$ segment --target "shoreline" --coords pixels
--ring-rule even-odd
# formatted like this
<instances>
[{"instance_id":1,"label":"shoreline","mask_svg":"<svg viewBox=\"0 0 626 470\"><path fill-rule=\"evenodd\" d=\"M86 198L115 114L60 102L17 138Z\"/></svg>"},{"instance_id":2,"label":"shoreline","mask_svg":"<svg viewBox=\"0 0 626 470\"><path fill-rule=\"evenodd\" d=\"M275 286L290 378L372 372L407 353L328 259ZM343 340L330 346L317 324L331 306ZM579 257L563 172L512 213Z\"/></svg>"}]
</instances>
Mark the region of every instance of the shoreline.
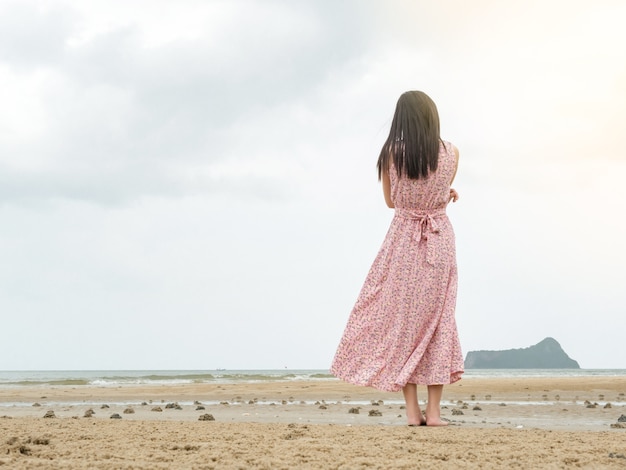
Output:
<instances>
[{"instance_id":1,"label":"shoreline","mask_svg":"<svg viewBox=\"0 0 626 470\"><path fill-rule=\"evenodd\" d=\"M401 392L385 392L369 387L351 385L338 379L324 380L282 380L247 382L239 381L214 383L136 384L94 385L40 385L0 386L0 405L12 396L34 397L45 391L53 396L66 397L82 397L99 395L112 396L139 396L146 393L158 395L171 390L180 395L191 395L199 393L225 395L234 391L244 391L248 393L260 393L281 394L289 389L305 395L318 392L328 394L333 398L337 398L347 393L353 395L401 396ZM606 392L626 393L626 375L620 376L550 377L466 377L453 384L445 385L444 394L449 394L456 399L466 393L478 394L482 391L500 392L504 395L523 396L544 391L557 390L569 393L588 393L598 390Z\"/></svg>"},{"instance_id":2,"label":"shoreline","mask_svg":"<svg viewBox=\"0 0 626 470\"><path fill-rule=\"evenodd\" d=\"M105 419L116 412L126 420L167 421L194 421L203 413L212 413L219 421L232 422L345 424L364 425L404 425L403 401L401 392L383 392L367 387L354 386L337 380L323 381L281 381L246 383L152 385L96 386L28 386L16 388L0 388L0 416L11 418L41 418L47 411L53 411L58 418L82 418L86 410L94 409L93 419ZM563 377L559 378L469 378L445 387L442 402L442 416L455 425L490 428L501 426L561 430L605 430L626 412L626 377ZM422 405L426 387L418 386L418 396ZM164 407L170 403L179 405L180 409L173 411ZM368 416L371 411L380 412L381 416ZM351 408L357 408L359 412L348 413ZM159 406L162 411L152 411ZM129 407L132 411L124 414Z\"/></svg>"},{"instance_id":3,"label":"shoreline","mask_svg":"<svg viewBox=\"0 0 626 470\"><path fill-rule=\"evenodd\" d=\"M623 468L626 463L626 424L617 420L626 413L626 377L567 378L468 378L444 388L441 416L450 422L446 428L406 427L401 392L389 393L336 381L292 381L257 383L102 386L71 386L0 388L0 468L82 469L249 468L511 468ZM424 387L419 387L420 404L426 395ZM55 417L43 418L50 410Z\"/></svg>"}]
</instances>

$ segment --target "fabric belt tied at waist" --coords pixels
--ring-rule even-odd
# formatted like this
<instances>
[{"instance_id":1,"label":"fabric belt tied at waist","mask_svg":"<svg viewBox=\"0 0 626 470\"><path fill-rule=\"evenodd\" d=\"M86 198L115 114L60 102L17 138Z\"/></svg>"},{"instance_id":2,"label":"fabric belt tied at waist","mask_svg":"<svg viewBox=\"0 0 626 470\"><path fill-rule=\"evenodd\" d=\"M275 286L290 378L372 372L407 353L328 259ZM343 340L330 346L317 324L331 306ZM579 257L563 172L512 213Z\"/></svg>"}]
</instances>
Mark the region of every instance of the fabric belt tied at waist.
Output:
<instances>
[{"instance_id":1,"label":"fabric belt tied at waist","mask_svg":"<svg viewBox=\"0 0 626 470\"><path fill-rule=\"evenodd\" d=\"M423 239L426 243L426 248L427 252L426 261L430 264L434 266L436 255L433 244L428 242L429 236L439 233L440 230L436 220L446 216L446 212L445 208L430 210L424 210L400 208L395 208L395 216L405 219L413 220L417 221L416 229L413 234L413 241L419 241Z\"/></svg>"}]
</instances>

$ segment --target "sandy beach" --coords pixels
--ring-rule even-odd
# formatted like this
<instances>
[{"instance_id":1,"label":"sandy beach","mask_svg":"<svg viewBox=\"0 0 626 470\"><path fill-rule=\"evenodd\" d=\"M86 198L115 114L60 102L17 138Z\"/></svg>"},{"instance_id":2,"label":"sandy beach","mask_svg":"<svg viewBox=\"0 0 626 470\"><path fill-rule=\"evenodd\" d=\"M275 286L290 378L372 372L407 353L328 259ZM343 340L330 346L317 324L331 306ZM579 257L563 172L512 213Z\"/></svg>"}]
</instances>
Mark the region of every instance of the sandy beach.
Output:
<instances>
[{"instance_id":1,"label":"sandy beach","mask_svg":"<svg viewBox=\"0 0 626 470\"><path fill-rule=\"evenodd\" d=\"M618 421L626 412L626 377L566 377L562 378L470 378L445 388L441 415L451 423L447 428L407 427L400 393L386 393L333 381L295 381L227 384L157 385L105 387L87 386L21 387L0 389L0 468L203 468L511 468L626 468L626 422Z\"/></svg>"}]
</instances>

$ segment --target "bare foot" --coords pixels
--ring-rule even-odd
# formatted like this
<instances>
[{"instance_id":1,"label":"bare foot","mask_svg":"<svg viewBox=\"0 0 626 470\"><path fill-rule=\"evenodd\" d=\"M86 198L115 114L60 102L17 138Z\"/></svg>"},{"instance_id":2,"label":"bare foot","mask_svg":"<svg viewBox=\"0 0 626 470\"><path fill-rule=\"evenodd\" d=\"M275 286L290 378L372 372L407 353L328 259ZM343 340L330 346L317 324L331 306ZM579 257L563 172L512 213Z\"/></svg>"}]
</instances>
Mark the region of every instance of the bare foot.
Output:
<instances>
[{"instance_id":1,"label":"bare foot","mask_svg":"<svg viewBox=\"0 0 626 470\"><path fill-rule=\"evenodd\" d=\"M422 412L418 408L418 417L412 418L408 418L408 426L423 426L427 424Z\"/></svg>"},{"instance_id":2,"label":"bare foot","mask_svg":"<svg viewBox=\"0 0 626 470\"><path fill-rule=\"evenodd\" d=\"M408 426L414 427L419 426L423 426L427 425L426 421L424 420L423 420L418 423L414 422L409 422Z\"/></svg>"},{"instance_id":3,"label":"bare foot","mask_svg":"<svg viewBox=\"0 0 626 470\"><path fill-rule=\"evenodd\" d=\"M426 420L424 419L409 419L409 426L426 426Z\"/></svg>"},{"instance_id":4,"label":"bare foot","mask_svg":"<svg viewBox=\"0 0 626 470\"><path fill-rule=\"evenodd\" d=\"M427 417L426 417L426 425L429 426L446 426L450 423L447 421L442 420L440 417L431 419Z\"/></svg>"}]
</instances>

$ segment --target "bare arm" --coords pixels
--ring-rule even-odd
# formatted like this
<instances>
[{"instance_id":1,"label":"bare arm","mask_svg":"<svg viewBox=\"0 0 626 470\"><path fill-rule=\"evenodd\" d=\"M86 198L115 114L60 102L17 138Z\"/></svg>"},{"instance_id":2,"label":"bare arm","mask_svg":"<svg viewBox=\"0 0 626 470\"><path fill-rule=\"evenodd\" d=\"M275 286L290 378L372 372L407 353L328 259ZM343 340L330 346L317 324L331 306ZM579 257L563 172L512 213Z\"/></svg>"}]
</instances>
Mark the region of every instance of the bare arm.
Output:
<instances>
[{"instance_id":1,"label":"bare arm","mask_svg":"<svg viewBox=\"0 0 626 470\"><path fill-rule=\"evenodd\" d=\"M394 204L391 198L391 187L390 178L387 170L383 170L382 175L382 183L384 196L386 204L390 208L395 208Z\"/></svg>"}]
</instances>

